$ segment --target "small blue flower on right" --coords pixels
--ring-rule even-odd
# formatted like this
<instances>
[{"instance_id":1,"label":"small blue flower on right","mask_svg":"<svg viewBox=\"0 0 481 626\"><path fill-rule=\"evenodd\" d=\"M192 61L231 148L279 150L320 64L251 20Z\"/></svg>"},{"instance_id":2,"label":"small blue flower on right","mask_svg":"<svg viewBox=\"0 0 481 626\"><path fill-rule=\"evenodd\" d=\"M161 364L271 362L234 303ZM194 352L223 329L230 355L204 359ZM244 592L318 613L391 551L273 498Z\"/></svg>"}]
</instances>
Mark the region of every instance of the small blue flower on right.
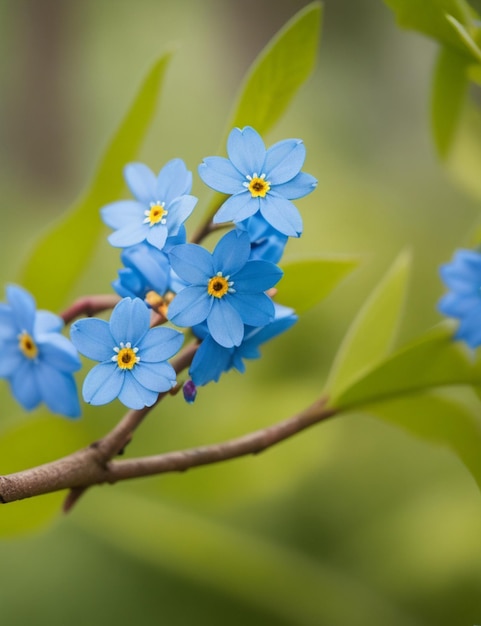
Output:
<instances>
[{"instance_id":1,"label":"small blue flower on right","mask_svg":"<svg viewBox=\"0 0 481 626\"><path fill-rule=\"evenodd\" d=\"M301 139L289 139L283 140L266 149L260 134L249 125L242 129L234 128L228 137L227 146L228 158L214 156L205 158L198 169L199 175L208 186L217 191L231 195L223 204L214 216L214 223L230 222L239 223L259 212L268 224L284 235L299 238L303 229L302 218L291 200L300 198L312 192L317 185L317 181L313 176L300 171L305 159L305 147Z\"/></svg>"},{"instance_id":2,"label":"small blue flower on right","mask_svg":"<svg viewBox=\"0 0 481 626\"><path fill-rule=\"evenodd\" d=\"M452 262L441 266L440 270L441 278L450 291L442 297L438 305L438 310L445 315L459 320L459 324L455 338L464 341L470 348L475 348L481 345L481 253L474 250L461 249L456 251Z\"/></svg>"}]
</instances>

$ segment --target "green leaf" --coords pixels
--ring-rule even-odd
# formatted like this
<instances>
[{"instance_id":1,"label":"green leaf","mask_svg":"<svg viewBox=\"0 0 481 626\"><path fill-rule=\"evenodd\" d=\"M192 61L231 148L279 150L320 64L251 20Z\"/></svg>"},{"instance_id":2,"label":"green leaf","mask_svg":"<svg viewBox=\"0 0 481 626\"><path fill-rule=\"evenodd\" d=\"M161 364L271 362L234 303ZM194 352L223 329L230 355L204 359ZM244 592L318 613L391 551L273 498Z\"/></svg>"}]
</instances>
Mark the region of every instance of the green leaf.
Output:
<instances>
[{"instance_id":1,"label":"green leaf","mask_svg":"<svg viewBox=\"0 0 481 626\"><path fill-rule=\"evenodd\" d=\"M401 27L418 31L448 46L453 47L463 54L471 56L460 34L447 19L446 16L450 16L463 27L467 26L474 28L473 20L477 19L477 14L465 0L384 0L387 5L395 12L398 23Z\"/></svg>"},{"instance_id":2,"label":"green leaf","mask_svg":"<svg viewBox=\"0 0 481 626\"><path fill-rule=\"evenodd\" d=\"M439 393L417 394L395 398L389 401L366 407L367 412L385 421L398 425L412 434L434 444L440 444L452 450L463 462L476 480L477 484L481 489L481 402L477 399L468 397L468 401Z\"/></svg>"},{"instance_id":3,"label":"green leaf","mask_svg":"<svg viewBox=\"0 0 481 626\"><path fill-rule=\"evenodd\" d=\"M451 15L445 15L446 19L456 33L459 37L460 42L464 44L466 50L473 58L477 63L481 63L481 50L470 33L465 26L456 19Z\"/></svg>"},{"instance_id":4,"label":"green leaf","mask_svg":"<svg viewBox=\"0 0 481 626\"><path fill-rule=\"evenodd\" d=\"M453 341L453 331L450 325L443 324L429 331L426 335L399 351L355 382L332 399L335 406L345 410L389 399L395 396L412 393L443 386L480 384L481 366L460 342Z\"/></svg>"},{"instance_id":5,"label":"green leaf","mask_svg":"<svg viewBox=\"0 0 481 626\"><path fill-rule=\"evenodd\" d=\"M270 41L253 62L244 79L222 140L222 150L224 150L227 137L232 128L250 125L261 134L267 133L275 124L287 108L294 96L313 70L316 60L321 31L322 4L316 1L306 6L290 19L285 25ZM226 196L216 193L212 195L204 220L209 220Z\"/></svg>"},{"instance_id":6,"label":"green leaf","mask_svg":"<svg viewBox=\"0 0 481 626\"><path fill-rule=\"evenodd\" d=\"M286 306L294 308L298 314L306 312L327 296L358 264L357 260L351 257L340 258L332 257L318 258L287 262L281 265L284 275L277 288L276 300Z\"/></svg>"},{"instance_id":7,"label":"green leaf","mask_svg":"<svg viewBox=\"0 0 481 626\"><path fill-rule=\"evenodd\" d=\"M320 2L313 2L300 11L279 31L258 56L249 70L241 87L239 96L228 129L251 125L261 134L269 131L283 114L295 94L310 74L315 64L320 36L322 6Z\"/></svg>"},{"instance_id":8,"label":"green leaf","mask_svg":"<svg viewBox=\"0 0 481 626\"><path fill-rule=\"evenodd\" d=\"M327 385L327 389L330 396L334 397L380 362L390 351L397 332L405 297L410 261L409 253L403 253L398 258L367 300L349 329L341 345L330 373Z\"/></svg>"},{"instance_id":9,"label":"green leaf","mask_svg":"<svg viewBox=\"0 0 481 626\"><path fill-rule=\"evenodd\" d=\"M439 155L443 158L447 156L454 139L467 93L469 82L467 74L468 60L452 48L444 46L439 52L434 75L431 100L431 117L434 139Z\"/></svg>"},{"instance_id":10,"label":"green leaf","mask_svg":"<svg viewBox=\"0 0 481 626\"><path fill-rule=\"evenodd\" d=\"M122 171L126 163L134 159L151 124L156 111L159 92L171 54L167 53L156 62L148 74L118 130L109 144L91 183L83 198L44 235L40 238L19 278L19 282L38 297L38 285L41 284L43 289L41 305L53 310L59 310L67 299L73 282L80 276L93 253L100 235L104 228L99 215L99 210L102 206L119 198L124 186Z\"/></svg>"}]
</instances>

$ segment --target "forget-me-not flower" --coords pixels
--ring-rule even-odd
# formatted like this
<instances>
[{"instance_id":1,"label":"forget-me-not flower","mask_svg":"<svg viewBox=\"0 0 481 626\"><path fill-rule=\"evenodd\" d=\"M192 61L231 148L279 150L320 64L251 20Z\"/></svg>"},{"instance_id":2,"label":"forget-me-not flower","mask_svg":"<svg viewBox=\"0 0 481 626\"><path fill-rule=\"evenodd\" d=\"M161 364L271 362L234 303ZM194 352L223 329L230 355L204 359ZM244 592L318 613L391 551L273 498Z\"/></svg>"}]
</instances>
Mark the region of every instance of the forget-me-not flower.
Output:
<instances>
[{"instance_id":1,"label":"forget-me-not flower","mask_svg":"<svg viewBox=\"0 0 481 626\"><path fill-rule=\"evenodd\" d=\"M465 341L470 348L475 348L481 344L481 253L473 250L463 249L456 251L452 263L441 265L440 272L443 281L450 291L442 297L438 305L439 311L445 315L459 320L459 325L456 334L456 338Z\"/></svg>"},{"instance_id":2,"label":"forget-me-not flower","mask_svg":"<svg viewBox=\"0 0 481 626\"><path fill-rule=\"evenodd\" d=\"M237 223L250 217L259 211L264 220L281 233L288 236L299 237L303 228L301 216L291 200L303 197L315 189L317 182L313 176L300 171L305 159L305 147L300 139L288 139L280 141L266 150L263 140L252 127L248 126L242 129L234 128L228 137L227 146L228 158L214 156L205 158L198 169L199 175L206 184L215 190L230 195L214 216L214 223L230 221Z\"/></svg>"},{"instance_id":3,"label":"forget-me-not flower","mask_svg":"<svg viewBox=\"0 0 481 626\"><path fill-rule=\"evenodd\" d=\"M177 236L168 238L163 251L145 242L123 249L121 257L124 267L118 271L118 278L112 284L116 292L122 297L137 297L144 299L149 292L153 291L161 296L176 285L176 280L171 268L168 253L173 246L185 243L186 239L185 229L183 225Z\"/></svg>"},{"instance_id":4,"label":"forget-me-not flower","mask_svg":"<svg viewBox=\"0 0 481 626\"><path fill-rule=\"evenodd\" d=\"M93 405L100 405L108 403L117 398L126 406L133 409L140 409L154 404L160 392L169 391L176 383L175 369L166 361L177 352L183 341L183 335L176 330L158 327L150 328L150 311L143 301L139 299L124 298L114 308L109 322L95 318L83 319L74 323L71 328L72 341L79 351L90 359L101 362L88 373L83 386L83 396L85 401Z\"/></svg>"},{"instance_id":5,"label":"forget-me-not flower","mask_svg":"<svg viewBox=\"0 0 481 626\"><path fill-rule=\"evenodd\" d=\"M127 184L135 199L115 202L101 208L102 220L115 231L107 238L114 247L129 247L145 241L159 249L163 249L168 237L177 235L183 223L193 211L198 198L190 195L192 176L181 159L173 159L165 165L157 176L143 163L132 163L125 167L124 174Z\"/></svg>"},{"instance_id":6,"label":"forget-me-not flower","mask_svg":"<svg viewBox=\"0 0 481 626\"><path fill-rule=\"evenodd\" d=\"M17 400L25 409L32 410L43 401L51 411L69 417L78 417L81 412L73 372L79 369L81 365L77 352L71 342L60 333L64 325L63 319L49 311L37 310L33 297L24 289L11 284L6 290L7 303L0 303L0 348L2 356L0 363L0 377L8 380L13 394Z\"/></svg>"},{"instance_id":7,"label":"forget-me-not flower","mask_svg":"<svg viewBox=\"0 0 481 626\"><path fill-rule=\"evenodd\" d=\"M251 249L248 233L233 230L222 237L212 254L197 244L186 244L174 247L169 255L173 269L188 285L177 294L169 306L168 319L176 325L186 327L197 325L206 320L209 331L215 341L225 347L239 346L244 336L244 325L264 326L274 320L274 306L271 300L264 292L275 285L282 276L282 270L271 262L260 260L249 260Z\"/></svg>"}]
</instances>

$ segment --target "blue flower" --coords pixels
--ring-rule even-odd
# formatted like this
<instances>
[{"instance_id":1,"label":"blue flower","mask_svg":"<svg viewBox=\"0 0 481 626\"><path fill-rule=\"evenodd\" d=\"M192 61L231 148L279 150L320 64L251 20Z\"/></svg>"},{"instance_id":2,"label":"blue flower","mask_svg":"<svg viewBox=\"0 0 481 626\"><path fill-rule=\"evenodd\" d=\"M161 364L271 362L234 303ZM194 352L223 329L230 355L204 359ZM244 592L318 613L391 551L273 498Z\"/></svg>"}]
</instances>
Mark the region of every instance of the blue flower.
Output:
<instances>
[{"instance_id":1,"label":"blue flower","mask_svg":"<svg viewBox=\"0 0 481 626\"><path fill-rule=\"evenodd\" d=\"M93 360L100 361L88 374L83 384L83 396L85 401L94 405L106 404L118 397L123 404L132 409L140 409L154 404L159 394L172 388L176 382L175 369L166 361L177 352L183 341L183 335L176 330L158 327L150 329L150 311L140 299L123 298L114 308L109 322L97 318L83 319L74 323L71 328L71 337L74 344L81 353Z\"/></svg>"},{"instance_id":2,"label":"blue flower","mask_svg":"<svg viewBox=\"0 0 481 626\"><path fill-rule=\"evenodd\" d=\"M0 377L8 380L13 394L17 400L25 409L32 410L43 401L51 411L69 417L78 417L81 413L73 374L81 365L77 352L68 339L59 333L65 324L61 318L47 311L37 310L33 297L26 290L14 285L6 287L7 303L0 303L0 349L2 356L0 363Z\"/></svg>"},{"instance_id":3,"label":"blue flower","mask_svg":"<svg viewBox=\"0 0 481 626\"><path fill-rule=\"evenodd\" d=\"M464 341L473 349L481 344L481 254L473 250L457 250L452 262L441 266L440 270L441 278L451 291L442 297L438 305L439 311L445 315L459 320L459 326L455 336L459 339Z\"/></svg>"},{"instance_id":4,"label":"blue flower","mask_svg":"<svg viewBox=\"0 0 481 626\"><path fill-rule=\"evenodd\" d=\"M297 321L297 317L292 309L275 304L275 319L265 327L257 328L246 326L243 340L240 346L228 348L223 347L216 343L209 334L205 324L194 327L194 332L202 341L193 359L189 372L193 382L197 386L201 386L213 381L218 381L221 374L235 368L242 373L246 370L242 359L255 359L260 357L259 346L288 329Z\"/></svg>"},{"instance_id":5,"label":"blue flower","mask_svg":"<svg viewBox=\"0 0 481 626\"><path fill-rule=\"evenodd\" d=\"M167 253L173 246L184 243L186 239L185 230L183 225L177 236L168 238L163 251L145 242L126 248L122 251L121 259L125 267L118 272L118 279L111 284L121 297L137 297L144 299L149 291L153 291L162 296L176 285L176 279L173 275Z\"/></svg>"},{"instance_id":6,"label":"blue flower","mask_svg":"<svg viewBox=\"0 0 481 626\"><path fill-rule=\"evenodd\" d=\"M274 306L271 300L264 292L278 282L283 272L273 263L260 260L249 260L250 250L249 237L247 233L240 233L234 230L226 234L218 243L212 254L197 244L186 244L174 247L169 255L173 269L189 285L178 293L170 304L168 316L170 321L179 326L194 326L206 320L209 331L215 341L225 347L239 346L244 336L244 325L264 326L274 319Z\"/></svg>"},{"instance_id":7,"label":"blue flower","mask_svg":"<svg viewBox=\"0 0 481 626\"><path fill-rule=\"evenodd\" d=\"M177 235L183 223L193 211L197 200L194 196L189 195L192 184L192 176L181 159L173 159L166 164L157 176L144 164L136 163L127 165L124 171L124 176L129 187L136 200L127 200L111 203L101 210L102 219L107 225L115 230L108 238L112 246L119 247L129 247L145 241L159 249L163 249L168 237Z\"/></svg>"},{"instance_id":8,"label":"blue flower","mask_svg":"<svg viewBox=\"0 0 481 626\"><path fill-rule=\"evenodd\" d=\"M274 229L287 236L299 237L303 229L301 216L290 200L300 198L313 191L317 184L316 178L300 171L305 159L305 147L300 139L289 139L278 142L266 150L263 140L253 128L248 126L242 129L234 128L228 137L227 146L228 159L221 157L206 157L198 169L199 175L206 184L215 190L231 195L214 216L214 223L230 221L237 223L250 217L259 211L261 215Z\"/></svg>"}]
</instances>

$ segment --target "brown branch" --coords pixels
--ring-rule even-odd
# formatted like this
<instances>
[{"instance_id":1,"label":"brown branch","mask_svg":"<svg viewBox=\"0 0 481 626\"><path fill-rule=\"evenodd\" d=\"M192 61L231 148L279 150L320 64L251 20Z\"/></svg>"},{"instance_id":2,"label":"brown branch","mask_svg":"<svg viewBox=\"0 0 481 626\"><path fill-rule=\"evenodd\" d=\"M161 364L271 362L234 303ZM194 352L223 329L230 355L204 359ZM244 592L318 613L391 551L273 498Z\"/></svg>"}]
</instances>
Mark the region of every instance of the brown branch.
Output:
<instances>
[{"instance_id":1,"label":"brown branch","mask_svg":"<svg viewBox=\"0 0 481 626\"><path fill-rule=\"evenodd\" d=\"M101 295L92 295L79 298L73 304L60 314L65 323L68 324L78 317L83 316L91 317L95 314L112 308L120 301L120 297L116 295L106 294Z\"/></svg>"},{"instance_id":2,"label":"brown branch","mask_svg":"<svg viewBox=\"0 0 481 626\"><path fill-rule=\"evenodd\" d=\"M69 498L75 502L78 497L87 487L103 483L114 483L118 481L170 472L184 471L194 467L211 464L251 454L256 454L336 414L336 409L326 406L326 399L320 399L303 411L292 417L268 427L222 443L136 459L104 462L99 453L99 446L91 446L51 463L13 474L0 477L0 499L3 504L64 489L71 489ZM70 508L70 503L68 498L65 508Z\"/></svg>"}]
</instances>

